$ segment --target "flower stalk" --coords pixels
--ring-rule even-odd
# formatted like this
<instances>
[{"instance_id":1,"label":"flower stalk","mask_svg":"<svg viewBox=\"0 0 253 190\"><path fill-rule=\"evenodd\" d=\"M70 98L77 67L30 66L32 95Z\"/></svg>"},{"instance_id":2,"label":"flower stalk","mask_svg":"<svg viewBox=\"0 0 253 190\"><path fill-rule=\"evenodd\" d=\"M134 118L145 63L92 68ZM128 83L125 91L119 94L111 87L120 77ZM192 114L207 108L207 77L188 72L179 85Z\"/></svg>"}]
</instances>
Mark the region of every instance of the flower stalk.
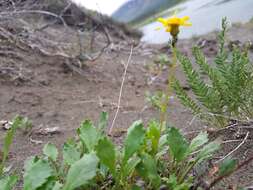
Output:
<instances>
[{"instance_id":1,"label":"flower stalk","mask_svg":"<svg viewBox=\"0 0 253 190\"><path fill-rule=\"evenodd\" d=\"M177 64L176 46L178 39L178 35L180 31L180 26L191 26L191 23L188 22L189 18L190 17L186 16L179 18L175 15L173 15L173 17L166 19L162 18L158 18L158 22L162 23L164 28L166 29L166 32L169 32L172 38L171 42L170 40L170 44L172 51L172 63L169 67L168 72L168 82L167 87L165 93L165 98L162 103L162 106L160 120L161 126L160 130L162 131L163 129L166 125L166 119L167 111L173 91L172 85L175 77L175 72Z\"/></svg>"}]
</instances>

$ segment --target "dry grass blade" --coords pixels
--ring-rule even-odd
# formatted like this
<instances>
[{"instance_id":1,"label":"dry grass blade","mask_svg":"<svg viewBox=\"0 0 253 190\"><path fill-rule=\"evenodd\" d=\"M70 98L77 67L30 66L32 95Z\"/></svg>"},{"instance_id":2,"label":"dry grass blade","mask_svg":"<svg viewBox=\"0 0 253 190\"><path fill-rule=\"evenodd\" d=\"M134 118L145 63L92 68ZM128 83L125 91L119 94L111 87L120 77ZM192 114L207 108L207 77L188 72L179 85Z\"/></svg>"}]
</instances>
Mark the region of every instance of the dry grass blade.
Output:
<instances>
[{"instance_id":1,"label":"dry grass blade","mask_svg":"<svg viewBox=\"0 0 253 190\"><path fill-rule=\"evenodd\" d=\"M121 102L123 89L126 76L128 67L131 60L132 55L133 51L133 46L132 44L129 56L127 62L124 67L125 70L124 71L121 84L119 95L118 101L117 108L116 112L111 125L109 129L109 134L111 134L115 124L115 122L117 118L119 111Z\"/></svg>"},{"instance_id":2,"label":"dry grass blade","mask_svg":"<svg viewBox=\"0 0 253 190\"><path fill-rule=\"evenodd\" d=\"M234 149L226 155L217 161L215 162L218 163L224 160L230 156L242 146L246 141L249 135L249 132L248 131L246 135L245 136L245 137L241 143Z\"/></svg>"}]
</instances>

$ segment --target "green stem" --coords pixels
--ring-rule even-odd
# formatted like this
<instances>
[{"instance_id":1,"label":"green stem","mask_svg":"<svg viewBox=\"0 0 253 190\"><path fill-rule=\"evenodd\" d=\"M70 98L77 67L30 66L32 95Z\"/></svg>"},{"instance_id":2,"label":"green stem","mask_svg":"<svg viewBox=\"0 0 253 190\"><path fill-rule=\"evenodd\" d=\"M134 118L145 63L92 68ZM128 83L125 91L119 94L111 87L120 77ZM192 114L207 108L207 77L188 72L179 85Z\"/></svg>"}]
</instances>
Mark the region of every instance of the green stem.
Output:
<instances>
[{"instance_id":1,"label":"green stem","mask_svg":"<svg viewBox=\"0 0 253 190\"><path fill-rule=\"evenodd\" d=\"M58 179L61 180L61 175L59 171L59 166L58 168L57 162L55 162L52 158L48 157L48 158L51 163L56 174Z\"/></svg>"},{"instance_id":2,"label":"green stem","mask_svg":"<svg viewBox=\"0 0 253 190\"><path fill-rule=\"evenodd\" d=\"M161 109L160 121L161 125L160 128L160 132L162 132L163 128L163 126L166 126L166 116L168 107L170 100L171 95L172 97L173 90L172 86L175 76L175 71L177 63L176 48L177 37L173 37L172 43L171 44L173 56L172 63L169 69L168 70L168 82L167 87L165 93L165 99L163 103L163 109Z\"/></svg>"},{"instance_id":3,"label":"green stem","mask_svg":"<svg viewBox=\"0 0 253 190\"><path fill-rule=\"evenodd\" d=\"M179 184L182 183L185 178L195 165L196 163L197 162L194 162L190 163L187 167L187 168L180 178L179 177L179 182L178 180Z\"/></svg>"}]
</instances>

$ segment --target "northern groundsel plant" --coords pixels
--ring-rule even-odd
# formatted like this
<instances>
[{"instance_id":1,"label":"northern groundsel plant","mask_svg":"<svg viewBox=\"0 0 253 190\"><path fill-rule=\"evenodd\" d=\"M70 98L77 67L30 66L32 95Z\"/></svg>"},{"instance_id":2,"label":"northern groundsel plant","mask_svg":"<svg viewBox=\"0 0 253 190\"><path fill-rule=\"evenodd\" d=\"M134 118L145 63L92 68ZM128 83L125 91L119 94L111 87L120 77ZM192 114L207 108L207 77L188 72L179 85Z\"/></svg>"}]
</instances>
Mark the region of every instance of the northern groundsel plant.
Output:
<instances>
[{"instance_id":1,"label":"northern groundsel plant","mask_svg":"<svg viewBox=\"0 0 253 190\"><path fill-rule=\"evenodd\" d=\"M175 71L177 63L177 58L176 54L177 50L176 49L176 45L181 26L189 26L193 25L189 22L189 16L185 16L181 18L177 17L175 13L172 17L166 19L162 18L158 18L157 21L161 23L165 29L165 31L170 33L172 39L170 42L170 47L172 50L173 55L172 60L172 64L169 65L168 72L168 82L167 87L164 92L160 92L155 95L148 98L152 104L159 108L160 112L160 116L161 132L166 125L168 105L172 96L172 91L173 91L172 87L173 81L175 77ZM161 27L160 27L156 29L161 29Z\"/></svg>"},{"instance_id":2,"label":"northern groundsel plant","mask_svg":"<svg viewBox=\"0 0 253 190\"><path fill-rule=\"evenodd\" d=\"M185 16L181 18L177 17L175 13L172 17L166 19L162 18L158 18L157 21L161 23L163 23L162 24L166 31L170 33L172 37L172 46L175 47L180 29L181 26L189 26L193 25L189 22L188 22L190 18L189 16ZM161 28L156 28L159 29Z\"/></svg>"}]
</instances>

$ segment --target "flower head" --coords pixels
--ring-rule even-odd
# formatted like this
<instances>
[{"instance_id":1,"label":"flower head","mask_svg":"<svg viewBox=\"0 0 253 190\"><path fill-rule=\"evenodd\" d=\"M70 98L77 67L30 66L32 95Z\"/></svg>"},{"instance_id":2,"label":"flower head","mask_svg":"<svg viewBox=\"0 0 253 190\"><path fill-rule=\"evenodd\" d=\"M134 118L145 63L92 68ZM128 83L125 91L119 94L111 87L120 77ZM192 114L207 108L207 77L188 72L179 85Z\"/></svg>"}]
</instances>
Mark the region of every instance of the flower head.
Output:
<instances>
[{"instance_id":1,"label":"flower head","mask_svg":"<svg viewBox=\"0 0 253 190\"><path fill-rule=\"evenodd\" d=\"M157 21L161 23L162 23L166 30L166 32L171 32L169 33L173 36L177 36L179 32L179 26L189 26L193 25L189 22L187 21L190 19L189 16L185 16L181 18L180 18L175 15L174 15L171 17L166 19L162 18L158 18Z\"/></svg>"}]
</instances>

